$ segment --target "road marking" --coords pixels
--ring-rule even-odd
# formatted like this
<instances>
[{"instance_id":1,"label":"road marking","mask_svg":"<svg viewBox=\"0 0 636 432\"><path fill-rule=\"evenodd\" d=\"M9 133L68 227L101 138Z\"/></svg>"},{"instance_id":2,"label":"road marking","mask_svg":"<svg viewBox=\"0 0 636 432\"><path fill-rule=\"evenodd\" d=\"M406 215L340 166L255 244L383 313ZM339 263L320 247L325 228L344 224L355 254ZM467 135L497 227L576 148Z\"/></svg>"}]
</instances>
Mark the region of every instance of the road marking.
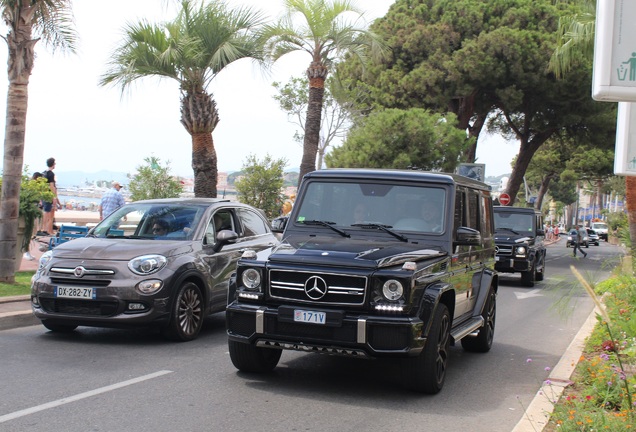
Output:
<instances>
[{"instance_id":1,"label":"road marking","mask_svg":"<svg viewBox=\"0 0 636 432\"><path fill-rule=\"evenodd\" d=\"M167 374L174 372L167 370L163 370L154 373L100 388L86 392L33 407L0 416L0 423L1 423L48 409L56 407L107 392L111 391L134 384L135 384Z\"/></svg>"},{"instance_id":2,"label":"road marking","mask_svg":"<svg viewBox=\"0 0 636 432\"><path fill-rule=\"evenodd\" d=\"M540 293L542 289L535 289L528 292L517 292L515 291L514 293L518 300L519 299L525 299L533 297L543 296L544 295Z\"/></svg>"}]
</instances>

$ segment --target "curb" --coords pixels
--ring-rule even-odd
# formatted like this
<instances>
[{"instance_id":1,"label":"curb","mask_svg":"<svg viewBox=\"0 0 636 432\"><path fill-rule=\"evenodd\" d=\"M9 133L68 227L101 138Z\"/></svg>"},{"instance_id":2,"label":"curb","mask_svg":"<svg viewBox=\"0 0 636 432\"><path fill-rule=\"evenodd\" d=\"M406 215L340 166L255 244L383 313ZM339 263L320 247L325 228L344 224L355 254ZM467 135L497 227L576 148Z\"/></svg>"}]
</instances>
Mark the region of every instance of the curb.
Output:
<instances>
[{"instance_id":1,"label":"curb","mask_svg":"<svg viewBox=\"0 0 636 432\"><path fill-rule=\"evenodd\" d=\"M572 384L570 379L579 361L584 349L585 341L592 332L597 322L596 315L601 312L596 307L590 314L568 347L558 363L552 371L547 379L543 382L541 387L525 411L523 417L511 432L541 432L547 425L556 404L559 400L566 387Z\"/></svg>"},{"instance_id":2,"label":"curb","mask_svg":"<svg viewBox=\"0 0 636 432\"><path fill-rule=\"evenodd\" d=\"M40 324L40 320L34 315L30 307L30 295L23 295L21 296L0 297L0 305L7 305L8 312L4 312L0 313L0 331L15 328L36 325Z\"/></svg>"}]
</instances>

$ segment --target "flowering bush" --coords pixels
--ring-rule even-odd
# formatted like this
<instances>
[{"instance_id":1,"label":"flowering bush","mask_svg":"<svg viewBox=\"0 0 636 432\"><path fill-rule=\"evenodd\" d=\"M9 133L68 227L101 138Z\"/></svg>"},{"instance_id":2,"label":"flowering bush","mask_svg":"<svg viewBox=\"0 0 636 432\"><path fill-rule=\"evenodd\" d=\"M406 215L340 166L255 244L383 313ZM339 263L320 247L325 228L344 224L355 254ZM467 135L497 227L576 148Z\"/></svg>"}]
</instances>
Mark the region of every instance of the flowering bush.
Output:
<instances>
[{"instance_id":1,"label":"flowering bush","mask_svg":"<svg viewBox=\"0 0 636 432\"><path fill-rule=\"evenodd\" d=\"M25 169L22 178L20 191L19 212L19 217L24 219L25 223L25 235L21 246L22 250L28 250L29 243L34 229L36 219L41 218L42 212L38 206L39 201L53 202L54 195L49 186L46 178L40 178L36 180L32 180ZM0 176L0 189L2 185L2 180Z\"/></svg>"}]
</instances>

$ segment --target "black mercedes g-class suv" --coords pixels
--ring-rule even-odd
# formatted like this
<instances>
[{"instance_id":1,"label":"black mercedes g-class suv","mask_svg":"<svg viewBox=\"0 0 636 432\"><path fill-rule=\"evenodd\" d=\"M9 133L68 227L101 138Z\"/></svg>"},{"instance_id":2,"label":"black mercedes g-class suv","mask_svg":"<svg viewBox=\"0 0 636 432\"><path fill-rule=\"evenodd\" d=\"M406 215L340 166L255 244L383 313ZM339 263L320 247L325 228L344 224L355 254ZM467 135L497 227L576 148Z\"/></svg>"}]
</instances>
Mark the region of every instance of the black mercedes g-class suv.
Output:
<instances>
[{"instance_id":1,"label":"black mercedes g-class suv","mask_svg":"<svg viewBox=\"0 0 636 432\"><path fill-rule=\"evenodd\" d=\"M532 287L536 281L544 280L545 270L546 250L544 242L545 234L542 215L540 211L533 208L495 206L495 240L497 253L495 268L498 272L507 273L521 273L521 280L524 285Z\"/></svg>"},{"instance_id":2,"label":"black mercedes g-class suv","mask_svg":"<svg viewBox=\"0 0 636 432\"><path fill-rule=\"evenodd\" d=\"M495 252L492 198L489 186L461 176L417 171L353 169L327 169L305 175L289 219L275 220L274 229L284 230L281 245L259 253L247 251L239 261L235 277L230 286L226 316L230 357L235 367L246 372L265 372L275 368L284 349L372 358L379 357L401 358L405 385L417 391L434 394L444 385L450 345L461 340L464 349L477 352L489 352L494 336L498 277L493 269Z\"/></svg>"}]
</instances>

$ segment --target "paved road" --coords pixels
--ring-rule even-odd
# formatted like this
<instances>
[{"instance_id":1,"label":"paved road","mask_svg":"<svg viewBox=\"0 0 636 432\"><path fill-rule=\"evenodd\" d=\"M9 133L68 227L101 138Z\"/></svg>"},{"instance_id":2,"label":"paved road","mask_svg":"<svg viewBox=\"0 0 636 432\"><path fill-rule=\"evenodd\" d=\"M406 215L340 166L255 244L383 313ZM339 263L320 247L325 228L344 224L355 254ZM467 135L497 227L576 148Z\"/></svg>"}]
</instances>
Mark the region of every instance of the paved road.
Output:
<instances>
[{"instance_id":1,"label":"paved road","mask_svg":"<svg viewBox=\"0 0 636 432\"><path fill-rule=\"evenodd\" d=\"M169 430L348 431L419 431L423 430L510 431L520 419L547 374L543 368L555 365L592 309L592 302L572 280L569 265L573 263L591 278L603 279L609 274L608 265L620 251L606 243L590 248L588 259L574 259L561 242L549 247L547 279L533 288L522 287L516 275L503 277L498 299L498 321L493 349L487 354L466 353L458 347L452 349L448 377L444 390L436 396L424 396L404 391L399 384L397 364L385 361L370 361L288 352L284 352L280 365L271 375L238 374L229 361L222 313L208 320L200 338L190 343L166 343L156 332L148 330L132 331L82 328L70 335L58 335L47 331L40 325L0 331L0 431L64 430L69 431L165 431Z\"/></svg>"}]
</instances>

